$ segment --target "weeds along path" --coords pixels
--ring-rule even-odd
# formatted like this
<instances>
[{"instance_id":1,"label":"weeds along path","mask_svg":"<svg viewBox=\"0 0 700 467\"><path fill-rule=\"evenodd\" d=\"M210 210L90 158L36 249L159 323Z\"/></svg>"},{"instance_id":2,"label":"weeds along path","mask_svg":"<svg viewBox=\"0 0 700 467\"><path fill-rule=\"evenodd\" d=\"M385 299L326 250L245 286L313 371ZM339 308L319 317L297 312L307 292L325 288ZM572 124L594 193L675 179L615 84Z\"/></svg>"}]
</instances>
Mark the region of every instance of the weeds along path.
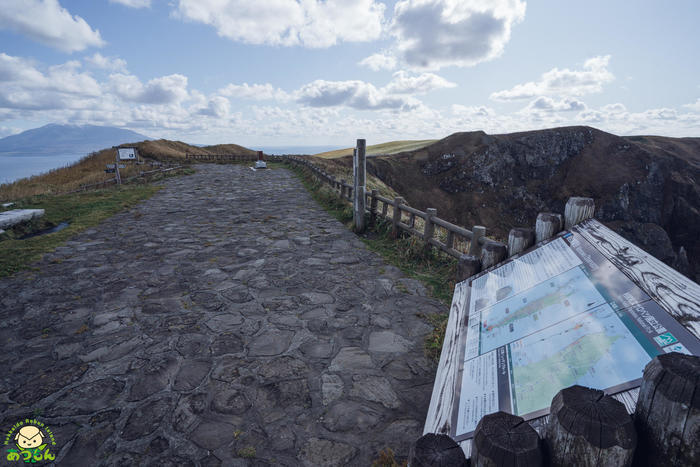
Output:
<instances>
[{"instance_id":1,"label":"weeds along path","mask_svg":"<svg viewBox=\"0 0 700 467\"><path fill-rule=\"evenodd\" d=\"M36 418L52 431L57 445L48 445L61 465L369 465L381 449L390 447L400 456L407 456L410 443L420 436L432 389L434 369L423 354L423 339L431 328L415 314L446 311L437 301L425 297L423 286L384 263L341 224L317 206L292 173L282 168L255 172L241 165L202 165L194 175L164 180L165 188L151 198L77 236L35 265L38 269L0 280L0 428L6 434L17 421Z\"/></svg>"}]
</instances>

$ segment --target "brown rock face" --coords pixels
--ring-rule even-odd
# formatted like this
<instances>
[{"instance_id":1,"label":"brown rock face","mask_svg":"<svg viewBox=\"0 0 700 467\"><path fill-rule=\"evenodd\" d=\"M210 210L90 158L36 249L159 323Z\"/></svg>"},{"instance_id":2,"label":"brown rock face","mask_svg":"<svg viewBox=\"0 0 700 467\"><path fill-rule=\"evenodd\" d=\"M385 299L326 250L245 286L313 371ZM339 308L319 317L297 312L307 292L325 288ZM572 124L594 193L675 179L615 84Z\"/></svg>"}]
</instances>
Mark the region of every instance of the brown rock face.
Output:
<instances>
[{"instance_id":1,"label":"brown rock face","mask_svg":"<svg viewBox=\"0 0 700 467\"><path fill-rule=\"evenodd\" d=\"M562 212L569 196L587 196L595 199L597 218L645 250L699 282L700 279L700 138L673 138L649 136L620 137L589 127L566 127L544 130L489 136L483 132L456 133L421 150L367 159L368 170L406 198L411 205L420 209L437 208L439 217L469 227L475 224L486 225L489 234L505 239L510 228L533 226L538 213L543 211Z\"/></svg>"}]
</instances>

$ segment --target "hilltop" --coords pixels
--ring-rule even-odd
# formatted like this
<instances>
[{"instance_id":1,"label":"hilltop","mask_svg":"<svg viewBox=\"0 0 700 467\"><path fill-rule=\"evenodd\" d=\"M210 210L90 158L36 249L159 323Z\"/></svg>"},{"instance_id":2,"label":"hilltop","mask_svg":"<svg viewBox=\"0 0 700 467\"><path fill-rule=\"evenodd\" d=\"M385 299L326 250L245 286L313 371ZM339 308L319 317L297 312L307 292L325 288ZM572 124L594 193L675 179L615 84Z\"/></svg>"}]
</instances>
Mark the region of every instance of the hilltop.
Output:
<instances>
[{"instance_id":1,"label":"hilltop","mask_svg":"<svg viewBox=\"0 0 700 467\"><path fill-rule=\"evenodd\" d=\"M46 173L18 180L12 183L0 185L0 200L11 200L39 194L63 192L71 190L83 185L98 183L113 177L113 174L106 174L104 171L106 164L115 163L116 151L110 147L94 152L69 166L52 170ZM231 154L256 155L255 151L233 144L224 144L211 146L199 147L182 142L161 139L119 144L119 146L137 147L141 157L146 160L175 162L184 160L186 154ZM128 165L124 172L125 177L136 174L139 170L136 166Z\"/></svg>"},{"instance_id":2,"label":"hilltop","mask_svg":"<svg viewBox=\"0 0 700 467\"><path fill-rule=\"evenodd\" d=\"M389 155L407 151L418 150L435 142L438 140L405 140L403 141L395 141L367 146L366 150L367 156L380 155ZM352 156L354 148L347 148L315 154L314 156L319 158L330 159L338 158L346 156Z\"/></svg>"},{"instance_id":3,"label":"hilltop","mask_svg":"<svg viewBox=\"0 0 700 467\"><path fill-rule=\"evenodd\" d=\"M436 207L440 217L468 227L477 224L486 226L490 235L505 240L511 227L531 227L539 211L563 212L566 200L571 196L585 196L595 198L596 218L663 261L700 281L700 179L700 138L672 138L656 136L621 137L589 127L577 126L490 136L482 131L456 133L420 149L387 156L367 158L368 171L398 192L412 205L420 209ZM322 162L351 168L351 157Z\"/></svg>"}]
</instances>

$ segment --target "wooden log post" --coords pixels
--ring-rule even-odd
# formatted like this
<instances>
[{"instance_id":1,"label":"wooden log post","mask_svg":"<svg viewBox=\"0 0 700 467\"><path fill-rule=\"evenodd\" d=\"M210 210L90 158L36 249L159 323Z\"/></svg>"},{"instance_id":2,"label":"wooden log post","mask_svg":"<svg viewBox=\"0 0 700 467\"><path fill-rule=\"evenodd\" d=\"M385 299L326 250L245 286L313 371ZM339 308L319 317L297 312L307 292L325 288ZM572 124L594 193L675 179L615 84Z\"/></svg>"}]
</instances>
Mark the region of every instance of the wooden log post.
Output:
<instances>
[{"instance_id":1,"label":"wooden log post","mask_svg":"<svg viewBox=\"0 0 700 467\"><path fill-rule=\"evenodd\" d=\"M378 211L378 201L377 197L378 193L378 190L372 188L370 196L371 196L370 203L370 221L372 225L376 224L377 215Z\"/></svg>"},{"instance_id":2,"label":"wooden log post","mask_svg":"<svg viewBox=\"0 0 700 467\"><path fill-rule=\"evenodd\" d=\"M425 243L424 248L426 253L430 252L432 246L430 243L434 235L434 227L433 218L437 216L437 209L433 208L426 208L426 216L424 226L423 239Z\"/></svg>"},{"instance_id":3,"label":"wooden log post","mask_svg":"<svg viewBox=\"0 0 700 467\"><path fill-rule=\"evenodd\" d=\"M487 229L483 226L475 225L472 229L472 234L473 232L472 238L470 242L468 254L475 256L479 256L481 253L481 246L479 242L480 238L484 237Z\"/></svg>"},{"instance_id":4,"label":"wooden log post","mask_svg":"<svg viewBox=\"0 0 700 467\"><path fill-rule=\"evenodd\" d=\"M510 257L521 253L534 244L535 239L534 230L527 228L514 228L510 230L508 240L508 257Z\"/></svg>"},{"instance_id":5,"label":"wooden log post","mask_svg":"<svg viewBox=\"0 0 700 467\"><path fill-rule=\"evenodd\" d=\"M479 272L480 272L481 268L481 260L479 257L471 255L461 255L458 261L456 272L456 283L458 283L468 279Z\"/></svg>"},{"instance_id":6,"label":"wooden log post","mask_svg":"<svg viewBox=\"0 0 700 467\"><path fill-rule=\"evenodd\" d=\"M445 466L466 467L468 464L463 451L459 445L447 435L428 433L417 440L411 447L409 455L409 462L411 467L426 467Z\"/></svg>"},{"instance_id":7,"label":"wooden log post","mask_svg":"<svg viewBox=\"0 0 700 467\"><path fill-rule=\"evenodd\" d=\"M606 395L602 391L575 385L558 391L553 399L550 410L550 417L547 429L546 443L550 461L552 466L627 466L631 465L637 443L637 437L633 421L622 403Z\"/></svg>"},{"instance_id":8,"label":"wooden log post","mask_svg":"<svg viewBox=\"0 0 700 467\"><path fill-rule=\"evenodd\" d=\"M700 357L673 352L668 354L662 354L653 359L644 369L642 383L634 417L639 439L637 459L647 465L700 465Z\"/></svg>"},{"instance_id":9,"label":"wooden log post","mask_svg":"<svg viewBox=\"0 0 700 467\"><path fill-rule=\"evenodd\" d=\"M481 253L481 261L482 269L486 269L503 261L506 257L507 253L507 246L498 242L490 241L483 246Z\"/></svg>"},{"instance_id":10,"label":"wooden log post","mask_svg":"<svg viewBox=\"0 0 700 467\"><path fill-rule=\"evenodd\" d=\"M393 224L392 231L392 237L397 239L400 235L400 229L399 224L401 221L401 211L399 205L405 203L404 198L400 197L395 197L394 200L392 226Z\"/></svg>"},{"instance_id":11,"label":"wooden log post","mask_svg":"<svg viewBox=\"0 0 700 467\"><path fill-rule=\"evenodd\" d=\"M346 181L345 179L341 179L340 186L340 194L341 198L346 198L345 193L346 185Z\"/></svg>"},{"instance_id":12,"label":"wooden log post","mask_svg":"<svg viewBox=\"0 0 700 467\"><path fill-rule=\"evenodd\" d=\"M570 197L566 204L564 217L565 221L565 229L570 230L575 225L583 221L593 217L595 209L595 204L593 198L575 197Z\"/></svg>"},{"instance_id":13,"label":"wooden log post","mask_svg":"<svg viewBox=\"0 0 700 467\"><path fill-rule=\"evenodd\" d=\"M353 202L354 210L353 212L355 231L360 233L365 231L366 227L365 217L366 201L365 191L366 187L366 139L357 139L357 145L354 160L354 198Z\"/></svg>"},{"instance_id":14,"label":"wooden log post","mask_svg":"<svg viewBox=\"0 0 700 467\"><path fill-rule=\"evenodd\" d=\"M543 458L540 440L536 431L521 417L502 412L497 412L486 416L480 420L475 431L472 447L471 466L478 467L514 466L529 467L543 466Z\"/></svg>"},{"instance_id":15,"label":"wooden log post","mask_svg":"<svg viewBox=\"0 0 700 467\"><path fill-rule=\"evenodd\" d=\"M535 242L539 243L552 237L562 230L562 218L561 214L549 213L539 213L536 220L535 233Z\"/></svg>"}]
</instances>

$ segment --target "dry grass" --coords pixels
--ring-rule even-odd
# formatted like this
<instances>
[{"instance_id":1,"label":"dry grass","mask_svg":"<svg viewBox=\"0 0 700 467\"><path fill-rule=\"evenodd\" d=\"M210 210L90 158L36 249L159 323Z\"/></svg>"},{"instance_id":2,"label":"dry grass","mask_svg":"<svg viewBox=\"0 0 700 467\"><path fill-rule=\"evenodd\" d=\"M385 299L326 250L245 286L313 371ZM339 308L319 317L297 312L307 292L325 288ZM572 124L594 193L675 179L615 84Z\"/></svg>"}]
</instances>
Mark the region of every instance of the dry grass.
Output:
<instances>
[{"instance_id":1,"label":"dry grass","mask_svg":"<svg viewBox=\"0 0 700 467\"><path fill-rule=\"evenodd\" d=\"M437 141L438 140L406 140L402 141L395 141L367 146L366 151L368 155L387 154L393 154L406 151L416 150L427 146ZM331 159L346 156L352 156L354 147L343 149L325 152L314 155L316 157L327 159Z\"/></svg>"},{"instance_id":2,"label":"dry grass","mask_svg":"<svg viewBox=\"0 0 700 467\"><path fill-rule=\"evenodd\" d=\"M83 185L100 183L114 178L115 174L105 173L106 164L115 163L116 155L116 150L109 148L89 155L69 166L52 170L46 173L18 180L12 183L0 185L0 201L12 201L38 195L63 193L78 189ZM178 141L160 140L155 140L121 145L121 147L136 147L142 160L151 160L176 162L184 160L186 154L232 154L255 155L255 151L233 144L210 146L201 148ZM151 168L147 165L136 165L132 162L122 162L127 168L119 170L122 179L138 175L139 171L147 171Z\"/></svg>"}]
</instances>

